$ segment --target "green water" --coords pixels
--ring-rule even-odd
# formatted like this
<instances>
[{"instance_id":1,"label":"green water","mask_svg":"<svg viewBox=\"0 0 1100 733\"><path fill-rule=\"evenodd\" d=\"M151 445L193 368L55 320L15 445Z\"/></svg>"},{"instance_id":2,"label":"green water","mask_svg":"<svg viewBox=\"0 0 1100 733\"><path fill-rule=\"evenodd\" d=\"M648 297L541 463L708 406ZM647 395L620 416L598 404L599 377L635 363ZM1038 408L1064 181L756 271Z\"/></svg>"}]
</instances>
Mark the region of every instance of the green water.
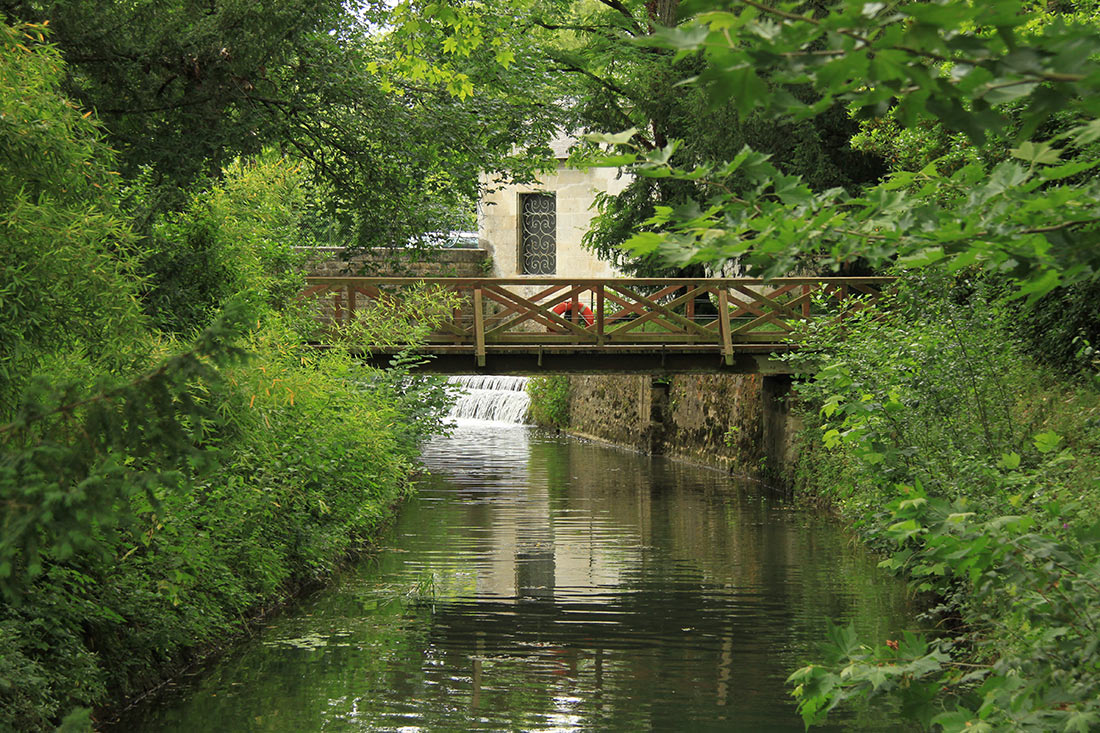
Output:
<instances>
[{"instance_id":1,"label":"green water","mask_svg":"<svg viewBox=\"0 0 1100 733\"><path fill-rule=\"evenodd\" d=\"M484 730L565 731L803 731L784 681L788 673L812 656L828 622L855 624L876 638L892 638L913 625L904 587L876 569L876 561L831 522L767 498L767 492L711 470L532 432L526 428L469 424L427 447L423 460L430 471L373 558L366 560L213 664L128 711L115 731L425 731ZM888 711L873 719L837 717L833 729L892 729Z\"/></svg>"}]
</instances>

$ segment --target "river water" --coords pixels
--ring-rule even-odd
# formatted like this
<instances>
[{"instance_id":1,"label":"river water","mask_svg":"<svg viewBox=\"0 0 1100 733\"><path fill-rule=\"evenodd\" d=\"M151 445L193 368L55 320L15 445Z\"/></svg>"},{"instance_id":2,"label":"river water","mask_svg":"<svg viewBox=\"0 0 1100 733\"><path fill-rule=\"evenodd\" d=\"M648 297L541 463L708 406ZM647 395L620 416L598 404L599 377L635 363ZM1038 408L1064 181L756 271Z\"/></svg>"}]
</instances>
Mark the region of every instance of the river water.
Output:
<instances>
[{"instance_id":1,"label":"river water","mask_svg":"<svg viewBox=\"0 0 1100 733\"><path fill-rule=\"evenodd\" d=\"M213 665L126 714L118 731L431 731L474 730L571 731L803 731L784 680L802 661L812 658L829 622L849 624L877 639L895 638L912 623L904 587L875 568L877 563L832 522L776 501L757 485L737 482L716 471L497 423L462 422L452 435L427 445L418 495L405 505L377 555L346 571L331 587L306 600ZM890 730L890 714L836 718L830 730Z\"/></svg>"}]
</instances>

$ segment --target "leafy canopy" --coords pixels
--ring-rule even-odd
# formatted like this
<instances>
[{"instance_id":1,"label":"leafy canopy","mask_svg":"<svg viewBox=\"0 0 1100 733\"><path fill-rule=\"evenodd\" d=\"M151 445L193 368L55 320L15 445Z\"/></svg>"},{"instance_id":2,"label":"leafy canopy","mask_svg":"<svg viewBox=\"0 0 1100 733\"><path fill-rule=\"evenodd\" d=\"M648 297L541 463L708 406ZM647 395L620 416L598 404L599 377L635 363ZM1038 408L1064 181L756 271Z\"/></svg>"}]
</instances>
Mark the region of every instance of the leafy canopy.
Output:
<instances>
[{"instance_id":1,"label":"leafy canopy","mask_svg":"<svg viewBox=\"0 0 1100 733\"><path fill-rule=\"evenodd\" d=\"M1007 275L1020 285L1020 293L1037 298L1059 285L1092 277L1100 266L1094 223L1100 221L1100 192L1093 177L1081 177L1099 162L1077 152L1100 138L1097 119L1100 39L1095 24L1076 17L1040 16L1018 0L977 3L938 2L894 4L848 0L811 13L793 2L772 6L748 0L725 3L695 0L683 3L679 25L660 29L643 43L705 60L703 71L683 83L704 88L713 99L730 99L742 115L763 114L776 119L810 118L842 103L858 117L883 116L890 110L903 129L931 119L979 144L992 134L1012 134L1011 156L988 169L977 160L947 173L930 165L919 171L899 171L856 196L838 188L815 193L800 176L785 174L765 155L747 148L730 159L677 168L671 160L680 143L674 140L660 150L648 150L635 139L637 131L593 138L622 150L616 159L644 177L700 181L714 192L706 207L690 210L658 209L652 222L662 230L637 235L625 244L635 256L657 253L672 262L718 261L745 256L766 275L782 274L808 259L828 267L862 258L877 267L891 261L910 268L942 261L951 271L976 266ZM1077 123L1057 135L1043 136L1040 126L1055 112L1074 114ZM803 85L815 91L812 100L785 91L790 85ZM751 185L734 193L728 184L735 175Z\"/></svg>"},{"instance_id":2,"label":"leafy canopy","mask_svg":"<svg viewBox=\"0 0 1100 733\"><path fill-rule=\"evenodd\" d=\"M149 3L119 3L108 0L62 0L50 3L13 0L0 4L7 21L49 22L50 38L65 60L62 92L101 120L107 141L117 152L119 171L127 181L145 175L156 214L183 208L193 184L219 179L231 162L272 148L301 164L314 185L311 230L340 244L401 246L418 233L459 227L471 214L481 171L528 174L534 163L526 148L544 144L548 128L529 122L540 117L536 96L512 93L521 86L496 83L502 67L494 60L466 57L457 71L469 82L390 74L391 59L411 59L401 40L385 32L389 8L378 2L228 0L198 4L185 0ZM534 86L538 69L515 65ZM496 39L501 61L507 59L502 40ZM466 86L477 82L477 92L466 92Z\"/></svg>"}]
</instances>

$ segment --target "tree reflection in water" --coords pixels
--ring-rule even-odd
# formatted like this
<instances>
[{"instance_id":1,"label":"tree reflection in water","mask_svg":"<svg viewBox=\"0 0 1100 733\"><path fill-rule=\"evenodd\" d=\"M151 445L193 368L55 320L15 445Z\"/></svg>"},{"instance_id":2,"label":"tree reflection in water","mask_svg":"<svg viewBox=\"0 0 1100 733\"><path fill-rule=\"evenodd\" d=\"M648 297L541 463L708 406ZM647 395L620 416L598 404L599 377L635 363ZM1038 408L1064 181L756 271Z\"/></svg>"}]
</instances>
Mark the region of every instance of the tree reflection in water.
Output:
<instances>
[{"instance_id":1,"label":"tree reflection in water","mask_svg":"<svg viewBox=\"0 0 1100 733\"><path fill-rule=\"evenodd\" d=\"M423 457L428 471L418 497L405 506L384 550L214 667L198 684L182 686L122 722L128 729L165 731L209 728L266 731L359 730L803 730L784 683L788 672L812 654L828 623L854 623L865 633L884 638L913 625L903 586L877 571L876 563L833 524L772 499L760 486L738 483L715 471L582 442L553 438L522 428L478 425L431 444ZM867 719L837 719L837 729L889 730L889 711Z\"/></svg>"}]
</instances>

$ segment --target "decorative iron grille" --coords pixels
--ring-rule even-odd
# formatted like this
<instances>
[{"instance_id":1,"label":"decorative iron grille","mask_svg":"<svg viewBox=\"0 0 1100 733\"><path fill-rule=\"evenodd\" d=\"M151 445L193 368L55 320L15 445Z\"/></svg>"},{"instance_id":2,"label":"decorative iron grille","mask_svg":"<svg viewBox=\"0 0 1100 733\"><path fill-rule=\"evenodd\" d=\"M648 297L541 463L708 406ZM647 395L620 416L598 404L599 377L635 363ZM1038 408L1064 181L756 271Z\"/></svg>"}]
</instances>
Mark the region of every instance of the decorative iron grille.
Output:
<instances>
[{"instance_id":1,"label":"decorative iron grille","mask_svg":"<svg viewBox=\"0 0 1100 733\"><path fill-rule=\"evenodd\" d=\"M521 211L522 233L521 242L522 274L549 275L556 273L556 200L553 194L523 194L521 198Z\"/></svg>"}]
</instances>

